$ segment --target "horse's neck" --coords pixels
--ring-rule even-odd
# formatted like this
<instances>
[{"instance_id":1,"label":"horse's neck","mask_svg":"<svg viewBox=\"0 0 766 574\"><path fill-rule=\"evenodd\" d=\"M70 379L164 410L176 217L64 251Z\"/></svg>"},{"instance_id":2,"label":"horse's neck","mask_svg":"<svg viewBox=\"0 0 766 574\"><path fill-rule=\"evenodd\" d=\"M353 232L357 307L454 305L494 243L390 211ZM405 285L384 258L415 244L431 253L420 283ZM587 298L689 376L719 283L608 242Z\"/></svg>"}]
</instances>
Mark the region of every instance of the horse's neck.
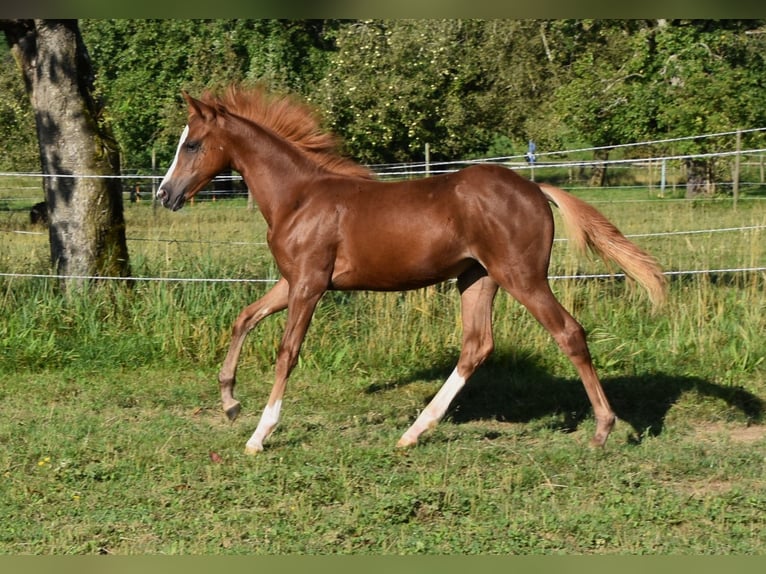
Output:
<instances>
[{"instance_id":1,"label":"horse's neck","mask_svg":"<svg viewBox=\"0 0 766 574\"><path fill-rule=\"evenodd\" d=\"M298 196L305 187L303 184L316 170L315 166L294 147L270 132L253 124L246 124L246 131L234 147L233 166L242 176L249 190L270 227L293 205L300 200Z\"/></svg>"}]
</instances>

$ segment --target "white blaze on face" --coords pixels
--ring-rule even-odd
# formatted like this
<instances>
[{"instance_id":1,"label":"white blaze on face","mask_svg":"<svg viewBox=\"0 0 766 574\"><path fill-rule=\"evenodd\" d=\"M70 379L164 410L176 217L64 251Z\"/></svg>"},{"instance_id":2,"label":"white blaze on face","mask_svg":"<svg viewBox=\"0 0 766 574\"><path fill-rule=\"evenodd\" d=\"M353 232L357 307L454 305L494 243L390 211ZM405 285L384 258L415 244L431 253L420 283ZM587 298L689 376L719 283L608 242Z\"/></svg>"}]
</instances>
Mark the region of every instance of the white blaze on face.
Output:
<instances>
[{"instance_id":1,"label":"white blaze on face","mask_svg":"<svg viewBox=\"0 0 766 574\"><path fill-rule=\"evenodd\" d=\"M175 156L158 189L158 193L160 191L170 178L177 164L181 148L185 143L188 136L189 130L189 126L187 125L182 132Z\"/></svg>"}]
</instances>

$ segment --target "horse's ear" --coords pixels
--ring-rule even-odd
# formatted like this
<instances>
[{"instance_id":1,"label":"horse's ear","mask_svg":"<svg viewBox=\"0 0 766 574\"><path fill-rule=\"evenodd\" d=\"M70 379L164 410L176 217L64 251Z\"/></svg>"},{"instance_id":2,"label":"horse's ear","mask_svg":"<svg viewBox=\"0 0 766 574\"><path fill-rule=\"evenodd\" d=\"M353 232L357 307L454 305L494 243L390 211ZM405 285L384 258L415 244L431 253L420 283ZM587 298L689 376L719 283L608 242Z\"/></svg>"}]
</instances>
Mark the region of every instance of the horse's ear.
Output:
<instances>
[{"instance_id":1,"label":"horse's ear","mask_svg":"<svg viewBox=\"0 0 766 574\"><path fill-rule=\"evenodd\" d=\"M189 114L191 115L195 114L206 120L214 119L216 115L216 110L212 107L192 97L186 92L182 90L182 95L189 107Z\"/></svg>"},{"instance_id":2,"label":"horse's ear","mask_svg":"<svg viewBox=\"0 0 766 574\"><path fill-rule=\"evenodd\" d=\"M217 112L219 116L223 116L229 113L227 109L223 104L219 102L216 106L216 112Z\"/></svg>"}]
</instances>

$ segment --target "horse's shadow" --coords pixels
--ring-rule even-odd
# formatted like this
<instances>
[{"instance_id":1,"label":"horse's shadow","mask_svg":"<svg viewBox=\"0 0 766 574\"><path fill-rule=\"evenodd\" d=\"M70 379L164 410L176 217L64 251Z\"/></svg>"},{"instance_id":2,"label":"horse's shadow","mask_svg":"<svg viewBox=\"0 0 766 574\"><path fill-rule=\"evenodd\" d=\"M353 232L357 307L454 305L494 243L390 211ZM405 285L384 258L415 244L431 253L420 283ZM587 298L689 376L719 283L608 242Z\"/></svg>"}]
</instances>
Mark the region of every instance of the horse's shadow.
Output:
<instances>
[{"instance_id":1,"label":"horse's shadow","mask_svg":"<svg viewBox=\"0 0 766 574\"><path fill-rule=\"evenodd\" d=\"M543 418L549 419L549 426L565 432L574 432L583 421L593 413L581 382L577 377L563 378L553 376L532 358L517 359L505 355L491 359L477 371L453 402L448 413L449 418L457 424L486 419L508 422L526 423ZM662 432L668 412L684 393L695 392L704 397L710 397L723 400L728 406L741 412L750 424L762 421L765 408L763 399L742 388L715 384L700 378L655 372L634 376L604 377L602 384L611 404L619 419L629 424L634 430L633 440L638 441L647 436L657 436ZM455 365L445 363L414 372L404 379L369 386L367 392L378 392L424 380L445 380Z\"/></svg>"}]
</instances>

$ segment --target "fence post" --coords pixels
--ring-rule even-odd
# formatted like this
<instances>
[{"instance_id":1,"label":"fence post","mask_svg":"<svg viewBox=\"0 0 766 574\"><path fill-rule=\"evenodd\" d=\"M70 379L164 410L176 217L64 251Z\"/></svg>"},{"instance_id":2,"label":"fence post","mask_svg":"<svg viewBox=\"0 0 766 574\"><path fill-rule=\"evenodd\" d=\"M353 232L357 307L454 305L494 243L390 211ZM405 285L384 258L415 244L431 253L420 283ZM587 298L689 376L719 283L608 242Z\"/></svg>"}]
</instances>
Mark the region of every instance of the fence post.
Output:
<instances>
[{"instance_id":1,"label":"fence post","mask_svg":"<svg viewBox=\"0 0 766 574\"><path fill-rule=\"evenodd\" d=\"M740 169L741 140L741 131L739 128L736 133L736 151L733 178L733 206L736 208L738 200L739 191Z\"/></svg>"},{"instance_id":2,"label":"fence post","mask_svg":"<svg viewBox=\"0 0 766 574\"><path fill-rule=\"evenodd\" d=\"M153 146L151 152L151 187L152 205L153 211L156 211L156 205L157 201L156 196L157 188L157 183L155 178L156 170L156 148L157 147Z\"/></svg>"},{"instance_id":3,"label":"fence post","mask_svg":"<svg viewBox=\"0 0 766 574\"><path fill-rule=\"evenodd\" d=\"M430 145L427 141L425 144L425 173L426 177L430 176Z\"/></svg>"},{"instance_id":4,"label":"fence post","mask_svg":"<svg viewBox=\"0 0 766 574\"><path fill-rule=\"evenodd\" d=\"M660 197L664 197L665 190L666 186L666 158L663 157L661 161L661 170L660 193Z\"/></svg>"}]
</instances>

